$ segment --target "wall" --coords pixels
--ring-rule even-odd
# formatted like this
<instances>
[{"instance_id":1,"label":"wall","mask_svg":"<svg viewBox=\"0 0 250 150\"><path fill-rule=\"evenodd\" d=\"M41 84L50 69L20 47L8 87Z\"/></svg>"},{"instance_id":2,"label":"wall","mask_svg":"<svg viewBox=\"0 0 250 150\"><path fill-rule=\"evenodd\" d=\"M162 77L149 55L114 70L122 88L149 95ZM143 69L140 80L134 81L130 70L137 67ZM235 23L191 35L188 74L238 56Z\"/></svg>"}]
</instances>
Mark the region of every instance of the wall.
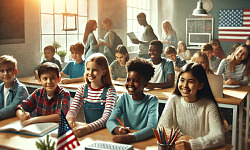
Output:
<instances>
[{"instance_id":1,"label":"wall","mask_svg":"<svg viewBox=\"0 0 250 150\"><path fill-rule=\"evenodd\" d=\"M164 1L166 0L161 0L162 2L162 20L167 19L171 21L173 26L177 33L177 41L181 40L186 41L185 34L186 31L185 26L186 22L186 18L190 17L194 17L191 15L193 10L194 8L195 10L197 3L198 0L172 0ZM211 0L213 4L213 8L212 9L208 14L213 16L214 18L214 30L213 35L214 33L214 38L218 38L218 29L219 17L218 19L220 9L239 9L250 8L250 0ZM234 42L221 42L222 47L226 53L230 52L232 46L233 46Z\"/></svg>"},{"instance_id":2,"label":"wall","mask_svg":"<svg viewBox=\"0 0 250 150\"><path fill-rule=\"evenodd\" d=\"M24 3L25 8L24 12L26 14L24 15L25 21L25 43L17 44L12 44L0 45L0 55L12 55L17 59L18 65L18 69L19 71L17 77L22 77L29 76L33 75L33 71L35 67L39 64L41 55L40 54L40 12L39 14L40 8L40 0L25 0Z\"/></svg>"}]
</instances>

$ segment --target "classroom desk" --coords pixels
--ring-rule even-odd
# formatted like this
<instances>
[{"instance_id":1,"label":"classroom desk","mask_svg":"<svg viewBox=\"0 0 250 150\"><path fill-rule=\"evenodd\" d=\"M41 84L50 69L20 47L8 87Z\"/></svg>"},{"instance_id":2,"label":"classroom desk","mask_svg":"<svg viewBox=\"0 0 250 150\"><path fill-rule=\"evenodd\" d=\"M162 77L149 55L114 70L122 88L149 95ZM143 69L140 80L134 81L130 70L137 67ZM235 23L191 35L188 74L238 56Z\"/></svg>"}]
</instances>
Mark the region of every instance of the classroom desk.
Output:
<instances>
[{"instance_id":1,"label":"classroom desk","mask_svg":"<svg viewBox=\"0 0 250 150\"><path fill-rule=\"evenodd\" d=\"M1 133L0 136L0 149L27 149L31 150L30 149L34 150L37 149L35 143L39 139L45 139L46 136L42 137L36 137L25 135L9 133ZM85 146L89 145L94 141L98 140L99 141L103 141L112 142L113 135L109 133L108 129L105 128L95 132L89 134L80 138L78 138L80 145L81 146L75 149L77 150L84 149ZM145 140L138 142L130 144L133 145L135 150L154 150L158 149L157 145L157 141L156 138L152 137ZM12 117L14 118L11 118L0 121L0 127L4 126L17 120L19 119L16 117ZM229 150L232 146L227 144L227 145L220 148L215 149L217 150ZM52 142L53 141L57 141L57 139L53 137L51 137Z\"/></svg>"},{"instance_id":2,"label":"classroom desk","mask_svg":"<svg viewBox=\"0 0 250 150\"><path fill-rule=\"evenodd\" d=\"M246 86L242 86L242 87L234 89L223 89L224 97L222 98L216 98L216 100L219 106L220 107L233 109L233 114L232 135L232 141L233 149L236 149L237 139L237 125L238 111L239 113L239 128L238 149L242 149L242 140L243 118L243 105L245 100L247 100L247 112L249 112L250 99L248 98L250 97L248 93L250 91L250 87ZM174 89L175 88L169 88L165 89L156 89L147 91L145 92L157 96L159 100L159 103L165 103L172 93ZM26 87L38 88L42 86L38 82L34 77L35 76L30 76L32 77L18 78L20 82L26 85ZM60 84L60 86L65 88L69 90L71 92L76 92L77 88L83 83L74 83L72 84ZM249 113L247 113L246 118L245 147L247 147L248 138L249 120ZM115 84L115 88L118 94L119 94L127 92L126 88L123 86L116 86Z\"/></svg>"}]
</instances>

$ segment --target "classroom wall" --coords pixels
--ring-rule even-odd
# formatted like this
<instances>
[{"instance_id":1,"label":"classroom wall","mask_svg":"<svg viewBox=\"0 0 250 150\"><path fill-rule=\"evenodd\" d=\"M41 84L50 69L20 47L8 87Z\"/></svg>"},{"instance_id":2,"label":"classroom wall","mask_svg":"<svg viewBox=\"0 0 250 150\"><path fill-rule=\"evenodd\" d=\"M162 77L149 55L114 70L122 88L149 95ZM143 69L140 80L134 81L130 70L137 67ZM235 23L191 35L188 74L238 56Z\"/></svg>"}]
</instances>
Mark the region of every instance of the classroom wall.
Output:
<instances>
[{"instance_id":1,"label":"classroom wall","mask_svg":"<svg viewBox=\"0 0 250 150\"><path fill-rule=\"evenodd\" d=\"M15 44L10 44L0 45L0 55L12 55L17 59L18 65L18 69L19 71L17 77L22 77L29 76L33 75L33 71L34 69L39 63L41 59L40 50L40 0L25 0L24 3L24 10L25 16L24 14L25 30L25 43Z\"/></svg>"},{"instance_id":2,"label":"classroom wall","mask_svg":"<svg viewBox=\"0 0 250 150\"><path fill-rule=\"evenodd\" d=\"M176 30L177 34L177 41L181 40L186 41L185 32L186 34L186 27L185 29L186 23L186 18L193 17L192 14L193 9L195 9L197 5L198 0L172 0L164 1L166 0L161 0L162 5L162 15L161 19L163 20L167 19L167 20L171 21L173 28ZM213 35L214 33L214 38L218 38L218 29L219 17L218 19L220 9L241 9L250 8L250 0L211 0L213 4L213 8L212 9L208 14L214 17L214 30ZM235 42L221 42L222 47L226 53L229 53L234 43Z\"/></svg>"}]
</instances>

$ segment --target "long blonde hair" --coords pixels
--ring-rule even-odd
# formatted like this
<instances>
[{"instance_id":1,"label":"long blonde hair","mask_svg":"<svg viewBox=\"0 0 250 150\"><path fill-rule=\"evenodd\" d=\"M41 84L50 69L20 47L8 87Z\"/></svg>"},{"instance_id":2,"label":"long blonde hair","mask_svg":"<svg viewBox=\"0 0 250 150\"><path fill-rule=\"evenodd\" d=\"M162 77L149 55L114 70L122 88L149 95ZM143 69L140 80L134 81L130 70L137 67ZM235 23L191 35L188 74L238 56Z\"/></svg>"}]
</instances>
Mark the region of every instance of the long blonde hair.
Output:
<instances>
[{"instance_id":1,"label":"long blonde hair","mask_svg":"<svg viewBox=\"0 0 250 150\"><path fill-rule=\"evenodd\" d=\"M99 66L103 68L105 71L106 69L106 74L102 76L102 81L105 85L109 85L111 86L113 85L111 80L111 76L108 63L107 59L103 54L99 53L95 53L91 55L87 58L85 65L85 69L86 67L88 62L94 62ZM88 84L91 82L87 79L86 71L84 74L85 83Z\"/></svg>"},{"instance_id":2,"label":"long blonde hair","mask_svg":"<svg viewBox=\"0 0 250 150\"><path fill-rule=\"evenodd\" d=\"M191 59L192 62L197 62L197 59L200 57L202 57L206 64L205 68L204 68L207 74L209 73L213 74L213 72L210 68L209 65L209 61L207 55L204 53L199 51L195 53Z\"/></svg>"},{"instance_id":3,"label":"long blonde hair","mask_svg":"<svg viewBox=\"0 0 250 150\"><path fill-rule=\"evenodd\" d=\"M167 20L164 20L162 23L162 29L164 25L168 25L169 27L169 29L170 33L165 33L168 32L163 29L163 32L167 35L171 34L173 30L171 23Z\"/></svg>"}]
</instances>

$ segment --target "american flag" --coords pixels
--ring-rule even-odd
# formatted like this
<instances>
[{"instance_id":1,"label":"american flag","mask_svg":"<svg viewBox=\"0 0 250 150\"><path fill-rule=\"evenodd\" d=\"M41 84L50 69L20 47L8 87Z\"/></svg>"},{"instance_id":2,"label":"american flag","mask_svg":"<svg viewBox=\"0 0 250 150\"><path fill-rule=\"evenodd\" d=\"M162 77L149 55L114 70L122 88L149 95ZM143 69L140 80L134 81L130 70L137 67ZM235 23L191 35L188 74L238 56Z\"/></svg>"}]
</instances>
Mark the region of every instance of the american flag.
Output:
<instances>
[{"instance_id":1,"label":"american flag","mask_svg":"<svg viewBox=\"0 0 250 150\"><path fill-rule=\"evenodd\" d=\"M72 131L70 127L62 110L61 111L60 121L59 125L58 136L57 149L60 150L70 150L75 148L80 145L80 144L75 136Z\"/></svg>"},{"instance_id":2,"label":"american flag","mask_svg":"<svg viewBox=\"0 0 250 150\"><path fill-rule=\"evenodd\" d=\"M244 42L245 42L248 35L249 37L250 35L250 9L222 9L220 10L219 11L219 27L218 32L219 40L222 41Z\"/></svg>"}]
</instances>

